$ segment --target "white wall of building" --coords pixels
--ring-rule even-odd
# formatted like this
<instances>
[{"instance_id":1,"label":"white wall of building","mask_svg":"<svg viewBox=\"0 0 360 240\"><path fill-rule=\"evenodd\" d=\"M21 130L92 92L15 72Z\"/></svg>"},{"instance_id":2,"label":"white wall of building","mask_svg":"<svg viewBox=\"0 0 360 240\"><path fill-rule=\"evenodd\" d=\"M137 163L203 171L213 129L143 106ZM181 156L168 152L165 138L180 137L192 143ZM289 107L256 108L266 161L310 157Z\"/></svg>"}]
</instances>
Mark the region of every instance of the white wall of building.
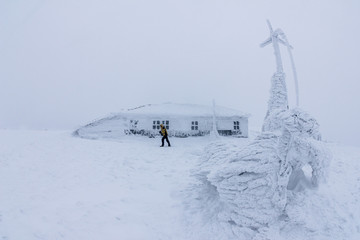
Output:
<instances>
[{"instance_id":1,"label":"white wall of building","mask_svg":"<svg viewBox=\"0 0 360 240\"><path fill-rule=\"evenodd\" d=\"M183 132L191 135L202 132L210 132L212 129L213 120L212 117L172 117L164 115L162 116L136 116L132 115L127 117L130 128L139 131L143 130L152 132L156 135L161 129L153 129L153 121L163 123L163 121L169 121L169 134L172 135L176 132ZM247 137L248 135L248 123L247 118L239 117L221 117L217 119L217 129L222 130L235 131L234 126L234 122L237 121L239 122L239 126L242 136ZM197 130L192 130L192 126L197 126ZM132 127L137 120L136 128ZM198 124L191 124L196 122Z\"/></svg>"},{"instance_id":2,"label":"white wall of building","mask_svg":"<svg viewBox=\"0 0 360 240\"><path fill-rule=\"evenodd\" d=\"M157 135L160 129L153 129L153 121L169 121L169 129L168 131L170 136L176 136L207 135L213 128L213 121L212 117L182 116L177 117L165 115L159 116L151 116L136 114L122 114L115 117L106 118L87 125L74 132L80 136L90 138L104 137L115 138L128 133L144 134L146 135L153 134ZM217 120L217 129L221 131L234 131L234 121L239 121L239 125L242 137L248 137L248 119L245 117L219 117ZM198 130L192 130L192 126L198 126ZM198 125L193 125L191 124L197 120Z\"/></svg>"}]
</instances>

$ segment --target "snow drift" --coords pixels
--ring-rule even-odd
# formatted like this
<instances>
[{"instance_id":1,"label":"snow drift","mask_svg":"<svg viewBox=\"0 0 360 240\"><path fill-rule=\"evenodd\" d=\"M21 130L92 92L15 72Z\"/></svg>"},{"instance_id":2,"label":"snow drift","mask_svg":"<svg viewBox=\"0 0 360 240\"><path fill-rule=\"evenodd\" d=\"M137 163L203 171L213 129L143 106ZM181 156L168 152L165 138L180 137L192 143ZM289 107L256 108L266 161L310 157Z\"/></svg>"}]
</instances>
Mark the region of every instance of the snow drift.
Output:
<instances>
[{"instance_id":1,"label":"snow drift","mask_svg":"<svg viewBox=\"0 0 360 240\"><path fill-rule=\"evenodd\" d=\"M110 138L115 139L125 135L126 130L129 129L128 123L127 122L127 118L117 114L113 114L104 118L92 121L92 122L81 127L73 132L73 135L78 137L91 139L106 138Z\"/></svg>"}]
</instances>

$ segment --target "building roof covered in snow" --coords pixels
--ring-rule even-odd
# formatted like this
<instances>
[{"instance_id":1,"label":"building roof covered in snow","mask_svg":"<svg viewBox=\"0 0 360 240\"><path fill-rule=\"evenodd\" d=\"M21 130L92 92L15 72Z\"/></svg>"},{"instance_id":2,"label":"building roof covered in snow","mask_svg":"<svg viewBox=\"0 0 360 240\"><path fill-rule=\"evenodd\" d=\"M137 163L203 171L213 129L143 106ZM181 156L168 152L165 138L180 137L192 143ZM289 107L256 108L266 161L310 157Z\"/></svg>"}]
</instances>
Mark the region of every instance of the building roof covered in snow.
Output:
<instances>
[{"instance_id":1,"label":"building roof covered in snow","mask_svg":"<svg viewBox=\"0 0 360 240\"><path fill-rule=\"evenodd\" d=\"M125 110L121 113L125 113L139 115L158 116L158 115L181 116L195 116L208 117L213 116L213 108L214 107L210 106L191 104L164 103L162 104L151 104L140 106L136 108ZM237 110L225 107L217 106L215 108L216 115L219 117L249 117L250 115Z\"/></svg>"}]
</instances>

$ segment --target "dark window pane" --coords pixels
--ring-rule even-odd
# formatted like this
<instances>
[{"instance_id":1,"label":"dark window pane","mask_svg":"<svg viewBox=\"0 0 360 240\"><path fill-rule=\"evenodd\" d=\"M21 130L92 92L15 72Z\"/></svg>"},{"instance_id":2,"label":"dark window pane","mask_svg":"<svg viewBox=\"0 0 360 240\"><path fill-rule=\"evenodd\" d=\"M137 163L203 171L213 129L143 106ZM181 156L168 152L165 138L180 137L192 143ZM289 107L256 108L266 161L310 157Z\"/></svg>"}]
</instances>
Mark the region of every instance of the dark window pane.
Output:
<instances>
[{"instance_id":1,"label":"dark window pane","mask_svg":"<svg viewBox=\"0 0 360 240\"><path fill-rule=\"evenodd\" d=\"M192 125L194 125L194 121L192 121Z\"/></svg>"},{"instance_id":2,"label":"dark window pane","mask_svg":"<svg viewBox=\"0 0 360 240\"><path fill-rule=\"evenodd\" d=\"M160 129L160 126L157 126L157 129Z\"/></svg>"},{"instance_id":3,"label":"dark window pane","mask_svg":"<svg viewBox=\"0 0 360 240\"><path fill-rule=\"evenodd\" d=\"M198 121L195 121L195 125L198 125Z\"/></svg>"},{"instance_id":4,"label":"dark window pane","mask_svg":"<svg viewBox=\"0 0 360 240\"><path fill-rule=\"evenodd\" d=\"M169 123L168 119L166 122L167 126Z\"/></svg>"},{"instance_id":5,"label":"dark window pane","mask_svg":"<svg viewBox=\"0 0 360 240\"><path fill-rule=\"evenodd\" d=\"M195 126L195 130L198 130L198 126Z\"/></svg>"},{"instance_id":6,"label":"dark window pane","mask_svg":"<svg viewBox=\"0 0 360 240\"><path fill-rule=\"evenodd\" d=\"M156 124L156 121L153 121L153 124Z\"/></svg>"},{"instance_id":7,"label":"dark window pane","mask_svg":"<svg viewBox=\"0 0 360 240\"><path fill-rule=\"evenodd\" d=\"M157 121L157 124L160 124L160 121Z\"/></svg>"},{"instance_id":8,"label":"dark window pane","mask_svg":"<svg viewBox=\"0 0 360 240\"><path fill-rule=\"evenodd\" d=\"M166 126L167 131L169 128L169 126Z\"/></svg>"},{"instance_id":9,"label":"dark window pane","mask_svg":"<svg viewBox=\"0 0 360 240\"><path fill-rule=\"evenodd\" d=\"M191 130L194 130L194 126L193 127L192 125Z\"/></svg>"},{"instance_id":10,"label":"dark window pane","mask_svg":"<svg viewBox=\"0 0 360 240\"><path fill-rule=\"evenodd\" d=\"M156 127L157 126L153 125L153 129L156 129Z\"/></svg>"}]
</instances>

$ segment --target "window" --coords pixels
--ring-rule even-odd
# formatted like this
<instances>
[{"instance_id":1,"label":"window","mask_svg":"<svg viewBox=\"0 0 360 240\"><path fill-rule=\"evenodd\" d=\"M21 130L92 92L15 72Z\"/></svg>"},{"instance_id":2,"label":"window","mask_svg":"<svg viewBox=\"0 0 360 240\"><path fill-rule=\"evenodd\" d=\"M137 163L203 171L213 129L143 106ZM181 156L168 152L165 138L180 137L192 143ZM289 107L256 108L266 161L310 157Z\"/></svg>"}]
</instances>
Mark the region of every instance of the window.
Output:
<instances>
[{"instance_id":1,"label":"window","mask_svg":"<svg viewBox=\"0 0 360 240\"><path fill-rule=\"evenodd\" d=\"M163 124L168 131L169 129L169 120L159 121L161 120L154 120L153 123L153 130L160 129L160 124Z\"/></svg>"},{"instance_id":2,"label":"window","mask_svg":"<svg viewBox=\"0 0 360 240\"><path fill-rule=\"evenodd\" d=\"M162 123L168 131L169 127L169 120L165 120L167 121L162 121Z\"/></svg>"},{"instance_id":3,"label":"window","mask_svg":"<svg viewBox=\"0 0 360 240\"><path fill-rule=\"evenodd\" d=\"M136 120L130 120L130 129L137 129L138 123L140 121Z\"/></svg>"},{"instance_id":4,"label":"window","mask_svg":"<svg viewBox=\"0 0 360 240\"><path fill-rule=\"evenodd\" d=\"M191 130L198 130L198 121L192 121L191 126Z\"/></svg>"},{"instance_id":5,"label":"window","mask_svg":"<svg viewBox=\"0 0 360 240\"><path fill-rule=\"evenodd\" d=\"M234 121L234 130L240 130L240 126L239 121Z\"/></svg>"}]
</instances>

